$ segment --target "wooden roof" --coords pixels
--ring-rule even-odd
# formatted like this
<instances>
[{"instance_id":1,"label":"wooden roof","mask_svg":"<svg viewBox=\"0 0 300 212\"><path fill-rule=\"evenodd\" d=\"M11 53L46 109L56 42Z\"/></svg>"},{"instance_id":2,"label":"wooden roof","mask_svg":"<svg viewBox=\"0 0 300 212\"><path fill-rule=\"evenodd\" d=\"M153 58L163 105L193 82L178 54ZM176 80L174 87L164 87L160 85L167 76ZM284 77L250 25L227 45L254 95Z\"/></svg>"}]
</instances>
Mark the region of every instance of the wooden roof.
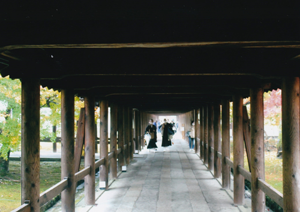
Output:
<instances>
[{"instance_id":1,"label":"wooden roof","mask_svg":"<svg viewBox=\"0 0 300 212\"><path fill-rule=\"evenodd\" d=\"M285 76L299 76L299 60L300 50L298 5L291 3L283 5L274 1L269 3L215 2L208 1L194 2L174 1L170 2L112 1L90 5L60 3L54 2L31 5L25 2L15 3L0 9L1 38L0 43L0 71L2 75L9 75L14 78L39 77L42 85L57 89L73 88L79 96L94 95L97 100L106 99L151 112L185 112L208 102L219 102L223 98L230 98L236 92L249 97L249 88L262 85L266 90L281 87L281 79Z\"/></svg>"}]
</instances>

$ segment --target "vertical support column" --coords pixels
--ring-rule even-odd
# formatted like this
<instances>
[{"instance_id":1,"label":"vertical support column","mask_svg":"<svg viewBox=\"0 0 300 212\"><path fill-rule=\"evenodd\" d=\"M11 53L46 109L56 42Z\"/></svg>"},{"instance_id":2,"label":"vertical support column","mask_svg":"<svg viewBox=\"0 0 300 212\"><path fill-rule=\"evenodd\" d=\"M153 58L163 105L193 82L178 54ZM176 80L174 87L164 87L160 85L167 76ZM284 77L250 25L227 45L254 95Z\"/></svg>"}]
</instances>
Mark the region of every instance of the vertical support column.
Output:
<instances>
[{"instance_id":1,"label":"vertical support column","mask_svg":"<svg viewBox=\"0 0 300 212\"><path fill-rule=\"evenodd\" d=\"M52 131L54 135L55 133L55 141L53 143L53 152L56 153L57 152L57 148L56 135L56 125L54 126L52 126Z\"/></svg>"},{"instance_id":2,"label":"vertical support column","mask_svg":"<svg viewBox=\"0 0 300 212\"><path fill-rule=\"evenodd\" d=\"M234 163L234 204L238 205L242 205L244 200L244 178L238 171L238 166L240 166L244 167L244 152L243 131L243 100L241 95L234 95L233 98L233 143L234 159L233 163Z\"/></svg>"},{"instance_id":3,"label":"vertical support column","mask_svg":"<svg viewBox=\"0 0 300 212\"><path fill-rule=\"evenodd\" d=\"M200 107L201 113L200 111L201 115L200 117L201 121L200 125L201 131L200 129L201 134L200 149L200 159L203 160L204 160L204 139L205 135L204 128L204 114L205 106L201 106L201 109Z\"/></svg>"},{"instance_id":4,"label":"vertical support column","mask_svg":"<svg viewBox=\"0 0 300 212\"><path fill-rule=\"evenodd\" d=\"M21 182L22 204L27 200L31 201L30 202L31 211L39 212L40 210L39 200L40 192L40 125L40 80L35 78L23 78L22 81L22 121L22 126L21 149L22 147L21 156L21 174L22 172Z\"/></svg>"},{"instance_id":5,"label":"vertical support column","mask_svg":"<svg viewBox=\"0 0 300 212\"><path fill-rule=\"evenodd\" d=\"M208 105L205 105L204 108L204 164L208 164Z\"/></svg>"},{"instance_id":6,"label":"vertical support column","mask_svg":"<svg viewBox=\"0 0 300 212\"><path fill-rule=\"evenodd\" d=\"M128 114L129 109L130 108L126 107L124 109L124 130L125 140L124 140L127 145L127 147L125 151L125 156L126 164L129 165L130 161L130 150L131 146L130 146L129 129L129 112Z\"/></svg>"},{"instance_id":7,"label":"vertical support column","mask_svg":"<svg viewBox=\"0 0 300 212\"><path fill-rule=\"evenodd\" d=\"M134 146L133 135L133 112L132 108L129 108L129 112L128 110L129 116L129 138L131 139L129 139L132 145L131 144L130 153L130 160L134 159L133 158L133 155L135 150L134 148L135 144Z\"/></svg>"},{"instance_id":8,"label":"vertical support column","mask_svg":"<svg viewBox=\"0 0 300 212\"><path fill-rule=\"evenodd\" d=\"M140 111L140 137L141 135L140 139L141 147L141 151L144 147L144 138L143 134L144 130L144 122L143 124L144 118L144 112Z\"/></svg>"},{"instance_id":9,"label":"vertical support column","mask_svg":"<svg viewBox=\"0 0 300 212\"><path fill-rule=\"evenodd\" d=\"M62 90L61 93L61 179L68 178L68 187L63 191L61 195L62 203L62 210L67 212L71 211L75 211L75 190L76 192L75 185L76 183L74 178L75 172L75 168L74 163L75 165L74 154L74 94L73 90Z\"/></svg>"},{"instance_id":10,"label":"vertical support column","mask_svg":"<svg viewBox=\"0 0 300 212\"><path fill-rule=\"evenodd\" d=\"M208 168L209 170L213 170L214 168L214 152L211 147L215 146L214 145L214 125L213 127L214 116L213 112L214 108L212 104L209 104L208 107Z\"/></svg>"},{"instance_id":11,"label":"vertical support column","mask_svg":"<svg viewBox=\"0 0 300 212\"><path fill-rule=\"evenodd\" d=\"M221 152L221 148L220 133L220 107L219 103L216 103L214 106L214 127L214 176L215 178L219 178L221 175L221 161L219 157L218 156L218 152Z\"/></svg>"},{"instance_id":12,"label":"vertical support column","mask_svg":"<svg viewBox=\"0 0 300 212\"><path fill-rule=\"evenodd\" d=\"M252 206L251 204L252 211L261 211L261 212L265 211L265 193L258 188L258 179L265 180L264 153L264 117L263 94L263 88L254 88L250 90L251 108L250 113L251 111L251 129L250 127L251 133L251 194L251 198Z\"/></svg>"},{"instance_id":13,"label":"vertical support column","mask_svg":"<svg viewBox=\"0 0 300 212\"><path fill-rule=\"evenodd\" d=\"M283 167L283 188L284 204L283 211L300 211L300 201L299 203L300 195L300 186L299 147L299 77L287 77L283 79L282 90L282 145Z\"/></svg>"},{"instance_id":14,"label":"vertical support column","mask_svg":"<svg viewBox=\"0 0 300 212\"><path fill-rule=\"evenodd\" d=\"M222 188L227 189L231 188L230 187L230 168L226 163L226 157L230 158L230 111L229 100L227 100L223 99L222 102Z\"/></svg>"},{"instance_id":15,"label":"vertical support column","mask_svg":"<svg viewBox=\"0 0 300 212\"><path fill-rule=\"evenodd\" d=\"M100 172L100 189L107 189L108 187L108 102L107 100L103 100L101 101L100 102L100 158L103 158L104 156L105 160L104 165L102 165L102 168Z\"/></svg>"},{"instance_id":16,"label":"vertical support column","mask_svg":"<svg viewBox=\"0 0 300 212\"><path fill-rule=\"evenodd\" d=\"M194 121L195 125L195 141L194 150L196 154L198 151L198 126L199 128L198 119L198 109L193 110L195 111L195 117Z\"/></svg>"},{"instance_id":17,"label":"vertical support column","mask_svg":"<svg viewBox=\"0 0 300 212\"><path fill-rule=\"evenodd\" d=\"M137 142L137 131L136 127L137 129L136 124L137 126L136 119L136 109L133 109L132 115L133 117L133 136L134 152L137 150L137 145L138 147Z\"/></svg>"},{"instance_id":18,"label":"vertical support column","mask_svg":"<svg viewBox=\"0 0 300 212\"><path fill-rule=\"evenodd\" d=\"M98 149L97 140L97 120L94 126L95 126L94 132L95 134L94 138L95 136L95 153L98 153Z\"/></svg>"},{"instance_id":19,"label":"vertical support column","mask_svg":"<svg viewBox=\"0 0 300 212\"><path fill-rule=\"evenodd\" d=\"M139 110L138 112L137 116L138 115L137 124L138 128L137 126L138 132L138 150L140 153L141 149L141 113Z\"/></svg>"},{"instance_id":20,"label":"vertical support column","mask_svg":"<svg viewBox=\"0 0 300 212\"><path fill-rule=\"evenodd\" d=\"M94 134L95 126L95 119L94 110L95 104L94 97L90 96L88 96L84 98L85 111L85 155L84 157L85 167L89 167L91 168L90 173L89 175L85 176L84 180L85 186L85 201L87 205L94 205L95 203L95 142L95 132Z\"/></svg>"},{"instance_id":21,"label":"vertical support column","mask_svg":"<svg viewBox=\"0 0 300 212\"><path fill-rule=\"evenodd\" d=\"M116 149L117 143L117 129L118 119L117 115L118 111L117 109L117 105L116 105L112 103L111 106L111 120L110 139L110 152L114 152L114 155L112 159L111 157L110 164L110 168L113 180L117 178L117 147Z\"/></svg>"},{"instance_id":22,"label":"vertical support column","mask_svg":"<svg viewBox=\"0 0 300 212\"><path fill-rule=\"evenodd\" d=\"M118 160L119 170L122 170L122 167L125 165L124 160L124 155L125 151L124 146L124 138L123 127L124 129L123 120L123 106L120 106L119 104L118 111L118 148L121 148L121 151L119 155L118 156Z\"/></svg>"}]
</instances>

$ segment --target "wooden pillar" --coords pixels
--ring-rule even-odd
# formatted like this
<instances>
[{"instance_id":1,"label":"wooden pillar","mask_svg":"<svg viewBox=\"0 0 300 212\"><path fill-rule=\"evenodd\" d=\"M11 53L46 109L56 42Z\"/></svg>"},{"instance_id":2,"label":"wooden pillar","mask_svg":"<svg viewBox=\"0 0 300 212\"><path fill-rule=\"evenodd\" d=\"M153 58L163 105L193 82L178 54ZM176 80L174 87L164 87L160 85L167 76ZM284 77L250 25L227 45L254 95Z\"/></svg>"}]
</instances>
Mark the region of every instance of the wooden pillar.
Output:
<instances>
[{"instance_id":1,"label":"wooden pillar","mask_svg":"<svg viewBox=\"0 0 300 212\"><path fill-rule=\"evenodd\" d=\"M97 120L94 126L95 126L94 132L95 134L94 138L95 136L95 153L98 153L97 138Z\"/></svg>"},{"instance_id":2,"label":"wooden pillar","mask_svg":"<svg viewBox=\"0 0 300 212\"><path fill-rule=\"evenodd\" d=\"M54 135L55 133L55 141L53 143L53 152L56 153L57 152L57 148L56 135L56 125L54 126L52 126L52 131Z\"/></svg>"},{"instance_id":3,"label":"wooden pillar","mask_svg":"<svg viewBox=\"0 0 300 212\"><path fill-rule=\"evenodd\" d=\"M124 160L124 152L125 154L124 145L124 136L123 127L124 129L123 120L123 109L124 107L119 105L118 110L118 148L121 148L121 151L119 155L118 156L118 160L119 170L122 170L122 166L124 166L125 165Z\"/></svg>"},{"instance_id":4,"label":"wooden pillar","mask_svg":"<svg viewBox=\"0 0 300 212\"><path fill-rule=\"evenodd\" d=\"M130 123L131 119L130 118L130 113L129 115L130 110L129 107L126 107L126 125L125 123L126 134L127 146L127 155L126 160L127 164L130 164L131 152L132 145L132 141L130 139L130 130L131 132Z\"/></svg>"},{"instance_id":5,"label":"wooden pillar","mask_svg":"<svg viewBox=\"0 0 300 212\"><path fill-rule=\"evenodd\" d=\"M135 145L134 146L133 133L133 112L132 108L129 108L129 112L128 110L129 116L129 139L132 145L131 144L130 153L130 160L134 159L133 158L133 155L135 151L134 147Z\"/></svg>"},{"instance_id":6,"label":"wooden pillar","mask_svg":"<svg viewBox=\"0 0 300 212\"><path fill-rule=\"evenodd\" d=\"M213 112L214 108L212 104L209 104L208 107L208 168L209 170L213 170L214 168L214 151L210 148L214 146L214 121L214 114Z\"/></svg>"},{"instance_id":7,"label":"wooden pillar","mask_svg":"<svg viewBox=\"0 0 300 212\"><path fill-rule=\"evenodd\" d=\"M105 160L104 165L102 165L102 168L100 172L100 189L107 189L108 187L108 102L107 100L103 100L101 101L100 102L100 158L103 158L104 156Z\"/></svg>"},{"instance_id":8,"label":"wooden pillar","mask_svg":"<svg viewBox=\"0 0 300 212\"><path fill-rule=\"evenodd\" d=\"M221 148L220 133L220 107L219 103L215 103L217 104L214 104L214 124L214 176L215 178L219 178L221 175L221 161L219 157L218 156L218 152L221 152Z\"/></svg>"},{"instance_id":9,"label":"wooden pillar","mask_svg":"<svg viewBox=\"0 0 300 212\"><path fill-rule=\"evenodd\" d=\"M222 188L227 189L231 188L230 187L230 175L231 175L230 171L230 167L226 164L226 157L230 158L230 111L229 100L223 99L222 102Z\"/></svg>"},{"instance_id":10,"label":"wooden pillar","mask_svg":"<svg viewBox=\"0 0 300 212\"><path fill-rule=\"evenodd\" d=\"M204 120L204 114L205 106L201 106L200 111L201 109L201 115L200 117L201 121L200 125L201 131L200 129L201 134L200 149L200 159L203 160L204 160L204 142L205 138L204 140L205 135Z\"/></svg>"},{"instance_id":11,"label":"wooden pillar","mask_svg":"<svg viewBox=\"0 0 300 212\"><path fill-rule=\"evenodd\" d=\"M264 153L264 118L263 95L263 88L254 88L250 90L251 108L250 113L251 111L251 129L250 127L251 135L251 203L252 201L251 207L253 212L265 212L265 193L258 188L258 179L265 180Z\"/></svg>"},{"instance_id":12,"label":"wooden pillar","mask_svg":"<svg viewBox=\"0 0 300 212\"><path fill-rule=\"evenodd\" d=\"M233 160L234 166L234 204L238 205L242 205L244 200L244 178L238 171L238 166L244 167L244 152L243 131L243 100L241 95L234 95L233 98L233 144L234 162Z\"/></svg>"},{"instance_id":13,"label":"wooden pillar","mask_svg":"<svg viewBox=\"0 0 300 212\"><path fill-rule=\"evenodd\" d=\"M95 142L95 132L94 134L95 126L95 119L94 112L95 102L94 97L90 96L88 96L84 98L85 111L85 158L84 156L85 167L91 167L90 174L86 176L85 176L84 180L85 186L85 201L87 205L94 205L95 203Z\"/></svg>"},{"instance_id":14,"label":"wooden pillar","mask_svg":"<svg viewBox=\"0 0 300 212\"><path fill-rule=\"evenodd\" d=\"M75 193L76 189L75 187L76 183L74 178L75 172L75 168L74 163L75 165L74 154L74 94L73 90L62 90L61 93L61 179L68 178L68 187L63 191L61 195L62 205L62 210L67 212L71 211L75 211Z\"/></svg>"},{"instance_id":15,"label":"wooden pillar","mask_svg":"<svg viewBox=\"0 0 300 212\"><path fill-rule=\"evenodd\" d=\"M144 130L144 112L140 111L140 137L141 135L140 139L141 147L141 151L144 147L144 132L143 134Z\"/></svg>"},{"instance_id":16,"label":"wooden pillar","mask_svg":"<svg viewBox=\"0 0 300 212\"><path fill-rule=\"evenodd\" d=\"M138 111L138 117L137 121L138 125L137 124L138 128L137 126L138 132L138 150L140 153L141 149L141 113L142 112Z\"/></svg>"},{"instance_id":17,"label":"wooden pillar","mask_svg":"<svg viewBox=\"0 0 300 212\"><path fill-rule=\"evenodd\" d=\"M208 105L205 105L204 108L204 164L208 164Z\"/></svg>"},{"instance_id":18,"label":"wooden pillar","mask_svg":"<svg viewBox=\"0 0 300 212\"><path fill-rule=\"evenodd\" d=\"M300 182L299 149L299 77L287 77L283 79L282 88L282 141L283 175L283 188L284 204L283 211L300 211Z\"/></svg>"},{"instance_id":19,"label":"wooden pillar","mask_svg":"<svg viewBox=\"0 0 300 212\"><path fill-rule=\"evenodd\" d=\"M112 103L111 106L111 119L110 139L110 152L114 152L114 156L113 157L110 161L110 169L112 176L112 178L116 179L117 177L117 135L118 119L117 115L118 111L117 109L117 105L116 105Z\"/></svg>"},{"instance_id":20,"label":"wooden pillar","mask_svg":"<svg viewBox=\"0 0 300 212\"><path fill-rule=\"evenodd\" d=\"M132 112L133 120L133 139L134 145L133 152L134 154L137 150L138 152L138 114L137 116L138 111L135 109L134 108Z\"/></svg>"},{"instance_id":21,"label":"wooden pillar","mask_svg":"<svg viewBox=\"0 0 300 212\"><path fill-rule=\"evenodd\" d=\"M194 117L195 131L195 141L194 150L196 154L198 151L198 126L199 128L198 119L198 109L196 109L194 110L195 116L194 114L195 119Z\"/></svg>"},{"instance_id":22,"label":"wooden pillar","mask_svg":"<svg viewBox=\"0 0 300 212\"><path fill-rule=\"evenodd\" d=\"M39 200L40 192L40 125L40 80L35 78L22 78L22 95L21 99L22 103L22 117L21 115L22 122L21 127L22 125L21 150L21 175L22 173L21 182L21 193L22 204L25 203L25 200L30 202L31 211L39 212L40 210Z\"/></svg>"}]
</instances>

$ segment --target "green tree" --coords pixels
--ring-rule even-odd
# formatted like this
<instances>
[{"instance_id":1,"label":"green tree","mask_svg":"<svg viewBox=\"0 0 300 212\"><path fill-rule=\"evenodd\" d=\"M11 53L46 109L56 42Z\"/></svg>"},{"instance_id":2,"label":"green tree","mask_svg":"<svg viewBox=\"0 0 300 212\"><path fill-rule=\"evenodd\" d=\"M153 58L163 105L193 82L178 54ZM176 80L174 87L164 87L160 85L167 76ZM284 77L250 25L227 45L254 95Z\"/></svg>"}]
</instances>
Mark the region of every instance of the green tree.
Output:
<instances>
[{"instance_id":1,"label":"green tree","mask_svg":"<svg viewBox=\"0 0 300 212\"><path fill-rule=\"evenodd\" d=\"M1 145L0 152L0 175L4 175L7 173L8 169L9 162L8 158L9 158L10 151L15 151L19 150L21 138L21 115L20 117L21 111L21 85L20 80L12 80L7 77L3 78L0 74L0 102L1 106L0 111L0 147Z\"/></svg>"}]
</instances>

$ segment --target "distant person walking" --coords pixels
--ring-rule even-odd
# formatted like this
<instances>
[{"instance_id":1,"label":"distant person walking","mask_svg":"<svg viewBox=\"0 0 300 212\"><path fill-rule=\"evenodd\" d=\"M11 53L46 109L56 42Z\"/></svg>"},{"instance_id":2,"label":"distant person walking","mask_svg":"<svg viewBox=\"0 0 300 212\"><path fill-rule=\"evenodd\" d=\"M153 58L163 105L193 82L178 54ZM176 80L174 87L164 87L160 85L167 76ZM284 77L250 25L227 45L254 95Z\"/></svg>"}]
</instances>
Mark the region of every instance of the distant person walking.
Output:
<instances>
[{"instance_id":1,"label":"distant person walking","mask_svg":"<svg viewBox=\"0 0 300 212\"><path fill-rule=\"evenodd\" d=\"M172 128L171 124L167 123L166 119L164 119L164 123L158 127L161 129L162 135L162 147L166 147L171 146L171 140L169 138L169 130L172 130ZM165 152L165 149L164 150Z\"/></svg>"},{"instance_id":2,"label":"distant person walking","mask_svg":"<svg viewBox=\"0 0 300 212\"><path fill-rule=\"evenodd\" d=\"M195 140L195 125L194 121L191 121L191 126L189 136L189 145L190 151L193 151L194 150Z\"/></svg>"},{"instance_id":3,"label":"distant person walking","mask_svg":"<svg viewBox=\"0 0 300 212\"><path fill-rule=\"evenodd\" d=\"M150 139L148 144L147 149L155 149L156 151L157 147L156 143L157 141L157 131L156 127L153 123L153 119L150 119L149 121L149 125L146 127L145 134L149 134L150 135Z\"/></svg>"}]
</instances>

